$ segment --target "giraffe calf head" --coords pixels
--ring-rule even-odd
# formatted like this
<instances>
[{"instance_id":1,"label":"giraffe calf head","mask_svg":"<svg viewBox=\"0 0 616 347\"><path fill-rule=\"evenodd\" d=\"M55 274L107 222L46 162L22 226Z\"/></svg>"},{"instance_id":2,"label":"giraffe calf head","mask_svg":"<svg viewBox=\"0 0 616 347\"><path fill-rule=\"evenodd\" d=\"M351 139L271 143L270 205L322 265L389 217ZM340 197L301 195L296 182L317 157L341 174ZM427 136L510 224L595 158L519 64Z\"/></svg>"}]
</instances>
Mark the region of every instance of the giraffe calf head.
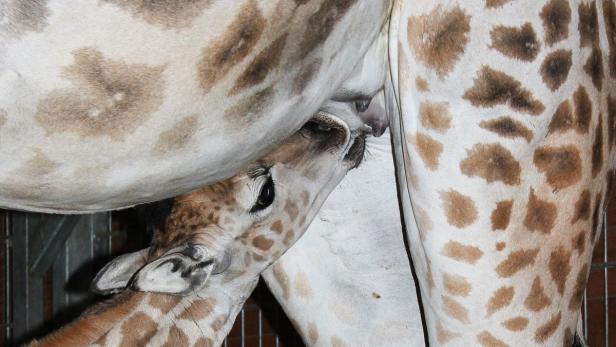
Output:
<instances>
[{"instance_id":1,"label":"giraffe calf head","mask_svg":"<svg viewBox=\"0 0 616 347\"><path fill-rule=\"evenodd\" d=\"M349 170L359 164L364 155L365 137L361 131L352 131L344 121L326 112L320 112L280 146L230 179L200 189L173 199L172 206L163 226L156 231L150 248L116 258L99 272L93 283L94 291L105 293L121 291L128 285L135 290L184 295L200 290L211 275L222 276L226 282L245 275L255 278L289 248L304 232L326 198Z\"/></svg>"}]
</instances>

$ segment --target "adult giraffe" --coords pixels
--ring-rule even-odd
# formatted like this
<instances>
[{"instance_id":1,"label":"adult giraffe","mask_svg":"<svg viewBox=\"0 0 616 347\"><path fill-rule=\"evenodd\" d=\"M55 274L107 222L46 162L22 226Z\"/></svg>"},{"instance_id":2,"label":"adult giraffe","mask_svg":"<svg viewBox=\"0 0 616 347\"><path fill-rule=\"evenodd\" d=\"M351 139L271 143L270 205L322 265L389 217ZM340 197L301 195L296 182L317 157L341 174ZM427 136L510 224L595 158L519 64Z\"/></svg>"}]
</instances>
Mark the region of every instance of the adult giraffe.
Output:
<instances>
[{"instance_id":1,"label":"adult giraffe","mask_svg":"<svg viewBox=\"0 0 616 347\"><path fill-rule=\"evenodd\" d=\"M325 99L359 100L377 89L363 83L379 80L358 78L347 85L365 88L340 88L390 13L388 107L393 130L403 208L426 314L430 342L434 345L553 345L572 341L606 191L607 176L613 165L616 59L616 6L613 0L594 1L568 0L533 1L477 0L461 2L407 1L387 1L175 2L82 1L78 5L24 0L5 3L1 46L0 135L0 204L9 207L54 211L83 211L120 207L173 194L224 177L297 129ZM297 118L282 117L295 109Z\"/></svg>"}]
</instances>

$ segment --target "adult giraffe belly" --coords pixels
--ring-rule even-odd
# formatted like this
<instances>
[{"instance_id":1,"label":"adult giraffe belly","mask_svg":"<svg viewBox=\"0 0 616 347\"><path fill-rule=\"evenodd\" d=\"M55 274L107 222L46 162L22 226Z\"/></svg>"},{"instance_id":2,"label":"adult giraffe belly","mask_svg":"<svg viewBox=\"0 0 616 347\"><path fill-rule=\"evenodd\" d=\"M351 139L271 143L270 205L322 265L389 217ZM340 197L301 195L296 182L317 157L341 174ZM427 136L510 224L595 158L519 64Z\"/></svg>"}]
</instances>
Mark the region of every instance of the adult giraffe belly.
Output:
<instances>
[{"instance_id":1,"label":"adult giraffe belly","mask_svg":"<svg viewBox=\"0 0 616 347\"><path fill-rule=\"evenodd\" d=\"M265 152L299 128L335 90L349 74L374 40L388 14L389 2L341 1L209 1L173 2L168 4L114 0L78 2L11 0L2 2L0 10L0 164L0 207L55 212L87 212L120 208L177 194L232 175L236 170Z\"/></svg>"},{"instance_id":2,"label":"adult giraffe belly","mask_svg":"<svg viewBox=\"0 0 616 347\"><path fill-rule=\"evenodd\" d=\"M390 43L393 83L388 89L390 114L397 114L392 123L401 196L414 266L419 280L431 346L571 346L579 318L582 294L586 285L593 247L597 239L610 175L614 167L614 120L616 116L616 4L612 1L473 1L443 4L429 0L403 4L393 10Z\"/></svg>"}]
</instances>

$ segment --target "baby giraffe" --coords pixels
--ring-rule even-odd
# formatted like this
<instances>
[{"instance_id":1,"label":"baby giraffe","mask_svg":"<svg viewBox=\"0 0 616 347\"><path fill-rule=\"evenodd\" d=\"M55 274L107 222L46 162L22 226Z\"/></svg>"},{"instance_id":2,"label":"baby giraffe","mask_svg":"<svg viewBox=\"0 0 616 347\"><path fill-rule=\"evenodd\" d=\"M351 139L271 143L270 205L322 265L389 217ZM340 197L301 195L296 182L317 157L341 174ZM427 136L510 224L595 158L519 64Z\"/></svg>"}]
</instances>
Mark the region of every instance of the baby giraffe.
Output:
<instances>
[{"instance_id":1,"label":"baby giraffe","mask_svg":"<svg viewBox=\"0 0 616 347\"><path fill-rule=\"evenodd\" d=\"M104 293L118 293L111 299L88 310L75 321L39 341L32 342L30 346L143 346L190 347L219 346L225 338L244 302L256 285L260 274L289 248L303 233L328 195L348 171L358 165L363 158L365 141L363 133L350 130L346 123L328 113L320 112L282 145L232 178L173 199L170 213L160 229L156 231L150 248L118 257L103 268L93 282L94 290Z\"/></svg>"}]
</instances>

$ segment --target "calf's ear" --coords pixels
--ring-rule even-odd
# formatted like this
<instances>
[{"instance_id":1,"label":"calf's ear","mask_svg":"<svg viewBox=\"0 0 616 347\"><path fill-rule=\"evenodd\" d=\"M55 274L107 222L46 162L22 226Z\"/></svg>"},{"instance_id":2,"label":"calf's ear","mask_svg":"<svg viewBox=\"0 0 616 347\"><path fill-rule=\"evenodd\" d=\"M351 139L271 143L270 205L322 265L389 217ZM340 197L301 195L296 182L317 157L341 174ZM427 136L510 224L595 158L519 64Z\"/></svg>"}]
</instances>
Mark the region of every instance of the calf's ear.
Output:
<instances>
[{"instance_id":1,"label":"calf's ear","mask_svg":"<svg viewBox=\"0 0 616 347\"><path fill-rule=\"evenodd\" d=\"M97 274L91 284L91 290L100 294L112 294L121 291L126 288L126 287L133 276L138 270L146 264L146 257L148 249L144 249L136 252L122 255L114 259L103 267Z\"/></svg>"}]
</instances>

